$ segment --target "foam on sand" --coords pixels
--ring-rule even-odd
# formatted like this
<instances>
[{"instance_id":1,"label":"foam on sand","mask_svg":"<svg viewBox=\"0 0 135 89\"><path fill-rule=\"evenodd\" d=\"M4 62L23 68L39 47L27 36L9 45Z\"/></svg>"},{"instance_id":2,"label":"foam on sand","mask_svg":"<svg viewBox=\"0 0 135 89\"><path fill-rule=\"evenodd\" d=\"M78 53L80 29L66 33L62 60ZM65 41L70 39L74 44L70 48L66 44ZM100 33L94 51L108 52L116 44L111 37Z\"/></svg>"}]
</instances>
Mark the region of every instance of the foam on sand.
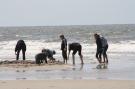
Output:
<instances>
[{"instance_id":1,"label":"foam on sand","mask_svg":"<svg viewBox=\"0 0 135 89\"><path fill-rule=\"evenodd\" d=\"M5 60L7 61L1 61L0 63L0 67L4 67L13 68L25 68L30 67L43 66L56 65L62 65L65 63L58 61L53 61L53 62L49 60L48 59L48 63L47 64L43 63L39 65L40 64L36 64L36 62L31 60L25 60L27 61L20 60L16 61L16 60L11 61Z\"/></svg>"}]
</instances>

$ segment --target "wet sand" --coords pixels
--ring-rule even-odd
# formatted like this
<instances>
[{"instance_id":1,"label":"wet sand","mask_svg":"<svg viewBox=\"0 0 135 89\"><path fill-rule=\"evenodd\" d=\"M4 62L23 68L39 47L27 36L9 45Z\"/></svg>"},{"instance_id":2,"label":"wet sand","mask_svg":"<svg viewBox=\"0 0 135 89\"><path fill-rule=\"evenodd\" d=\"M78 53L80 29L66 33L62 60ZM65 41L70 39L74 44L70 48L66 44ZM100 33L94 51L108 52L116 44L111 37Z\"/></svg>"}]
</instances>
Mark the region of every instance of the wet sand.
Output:
<instances>
[{"instance_id":1,"label":"wet sand","mask_svg":"<svg viewBox=\"0 0 135 89\"><path fill-rule=\"evenodd\" d=\"M16 80L14 81L0 81L0 89L135 89L135 81L123 80L124 81L119 80L115 81L117 80L52 80L54 81L50 80L35 80L37 81L31 80L33 81L29 80L24 80L18 81L20 80Z\"/></svg>"},{"instance_id":2,"label":"wet sand","mask_svg":"<svg viewBox=\"0 0 135 89\"><path fill-rule=\"evenodd\" d=\"M26 63L4 64L0 65L0 80L58 80L56 79L63 80L92 80L90 79L97 80L135 80L135 71L133 71L135 63L131 61L129 61L128 60L129 59L124 59L121 61L119 61L116 59L108 61L110 62L107 66L107 68L103 69L98 69L95 67L99 64L98 63L94 61L92 63L92 61L88 63L88 62L83 65L79 64L81 63L76 63L76 65L69 64L64 64L60 62L61 63L55 63L43 64L39 66L39 65L28 63L28 65L26 60ZM127 64L127 60L129 62Z\"/></svg>"},{"instance_id":3,"label":"wet sand","mask_svg":"<svg viewBox=\"0 0 135 89\"><path fill-rule=\"evenodd\" d=\"M26 60L26 63L13 63L1 64L0 67L0 89L135 89L135 80L133 76L134 76L134 71L133 73L128 69L131 69L128 65L123 67L118 68L119 65L115 64L109 64L107 69L96 69L97 62L93 62L86 64L83 65L77 64L74 66L70 64L65 64L57 63L43 64L39 66L39 65L28 63L28 65ZM133 80L131 79L132 77L133 79Z\"/></svg>"}]
</instances>

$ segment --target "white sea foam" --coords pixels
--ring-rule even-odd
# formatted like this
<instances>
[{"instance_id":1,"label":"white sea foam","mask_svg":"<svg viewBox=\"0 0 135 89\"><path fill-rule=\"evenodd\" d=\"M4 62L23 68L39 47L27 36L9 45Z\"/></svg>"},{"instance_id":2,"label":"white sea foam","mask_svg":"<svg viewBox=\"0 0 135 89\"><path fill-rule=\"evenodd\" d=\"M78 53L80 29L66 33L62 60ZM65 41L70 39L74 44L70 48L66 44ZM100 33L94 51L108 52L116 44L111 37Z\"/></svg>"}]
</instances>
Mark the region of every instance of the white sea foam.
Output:
<instances>
[{"instance_id":1,"label":"white sea foam","mask_svg":"<svg viewBox=\"0 0 135 89\"><path fill-rule=\"evenodd\" d=\"M33 60L36 54L40 52L44 48L55 50L57 54L54 56L58 59L62 59L60 47L61 43L59 42L46 42L43 40L27 40L25 41L27 46L26 58L29 59ZM115 44L113 43L109 44L108 54L109 53L111 55L118 55L124 53L135 53L135 41L131 41L131 40L129 41L123 41L119 43L115 43ZM0 44L0 59L3 60L8 60L15 59L15 54L14 49L17 42L16 40L12 41L1 41ZM82 44L83 49L82 51L84 58L93 59L95 58L96 46L96 44ZM20 54L20 58L22 58L21 56ZM77 55L76 57L78 57Z\"/></svg>"},{"instance_id":2,"label":"white sea foam","mask_svg":"<svg viewBox=\"0 0 135 89\"><path fill-rule=\"evenodd\" d=\"M135 41L129 40L131 41L121 41L120 43L112 44L110 45L109 50L111 52L117 52L115 53L120 52L124 52L131 53L135 53Z\"/></svg>"}]
</instances>

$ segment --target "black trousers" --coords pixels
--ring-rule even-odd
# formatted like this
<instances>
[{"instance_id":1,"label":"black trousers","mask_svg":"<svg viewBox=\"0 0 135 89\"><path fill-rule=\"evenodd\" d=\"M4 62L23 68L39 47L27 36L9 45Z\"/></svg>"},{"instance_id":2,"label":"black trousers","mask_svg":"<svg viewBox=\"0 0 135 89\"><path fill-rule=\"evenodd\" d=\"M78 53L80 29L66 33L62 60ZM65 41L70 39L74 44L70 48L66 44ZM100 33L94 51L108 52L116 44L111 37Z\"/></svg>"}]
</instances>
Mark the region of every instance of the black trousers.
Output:
<instances>
[{"instance_id":1,"label":"black trousers","mask_svg":"<svg viewBox=\"0 0 135 89\"><path fill-rule=\"evenodd\" d=\"M97 49L96 56L97 60L99 57L101 60L101 55L103 51L103 49L101 48L99 49Z\"/></svg>"},{"instance_id":2,"label":"black trousers","mask_svg":"<svg viewBox=\"0 0 135 89\"><path fill-rule=\"evenodd\" d=\"M21 50L19 50L17 51L16 60L19 60L19 55ZM25 52L26 51L22 50L23 60L25 60Z\"/></svg>"},{"instance_id":3,"label":"black trousers","mask_svg":"<svg viewBox=\"0 0 135 89\"><path fill-rule=\"evenodd\" d=\"M64 59L68 60L67 59L67 51L63 50L62 51L63 60Z\"/></svg>"}]
</instances>

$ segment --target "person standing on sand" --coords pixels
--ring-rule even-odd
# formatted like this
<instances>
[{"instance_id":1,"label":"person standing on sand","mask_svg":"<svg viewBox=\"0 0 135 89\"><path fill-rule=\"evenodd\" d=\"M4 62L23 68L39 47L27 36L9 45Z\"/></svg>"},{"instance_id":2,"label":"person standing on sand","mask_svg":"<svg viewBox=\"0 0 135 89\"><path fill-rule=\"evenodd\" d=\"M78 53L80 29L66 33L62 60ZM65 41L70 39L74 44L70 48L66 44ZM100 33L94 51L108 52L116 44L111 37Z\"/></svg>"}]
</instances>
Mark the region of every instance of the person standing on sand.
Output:
<instances>
[{"instance_id":1,"label":"person standing on sand","mask_svg":"<svg viewBox=\"0 0 135 89\"><path fill-rule=\"evenodd\" d=\"M19 60L19 55L21 50L22 50L23 60L25 60L26 45L25 42L23 40L19 40L16 45L15 50L16 60Z\"/></svg>"},{"instance_id":2,"label":"person standing on sand","mask_svg":"<svg viewBox=\"0 0 135 89\"><path fill-rule=\"evenodd\" d=\"M62 40L61 45L62 54L64 62L65 63L67 63L67 41L65 37L63 36L65 35L60 35L60 39Z\"/></svg>"},{"instance_id":3,"label":"person standing on sand","mask_svg":"<svg viewBox=\"0 0 135 89\"><path fill-rule=\"evenodd\" d=\"M101 55L103 51L102 47L102 43L100 37L100 35L96 34L94 34L94 36L96 43L97 46L96 57L99 63L103 62L102 61Z\"/></svg>"},{"instance_id":4,"label":"person standing on sand","mask_svg":"<svg viewBox=\"0 0 135 89\"><path fill-rule=\"evenodd\" d=\"M78 43L71 43L71 45L70 43L68 47L69 49L68 58L69 60L70 51L73 50L72 56L73 62L74 65L75 63L75 55L77 52L78 50L78 55L79 55L81 60L81 64L83 64L83 56L81 52L82 50L82 46Z\"/></svg>"}]
</instances>

